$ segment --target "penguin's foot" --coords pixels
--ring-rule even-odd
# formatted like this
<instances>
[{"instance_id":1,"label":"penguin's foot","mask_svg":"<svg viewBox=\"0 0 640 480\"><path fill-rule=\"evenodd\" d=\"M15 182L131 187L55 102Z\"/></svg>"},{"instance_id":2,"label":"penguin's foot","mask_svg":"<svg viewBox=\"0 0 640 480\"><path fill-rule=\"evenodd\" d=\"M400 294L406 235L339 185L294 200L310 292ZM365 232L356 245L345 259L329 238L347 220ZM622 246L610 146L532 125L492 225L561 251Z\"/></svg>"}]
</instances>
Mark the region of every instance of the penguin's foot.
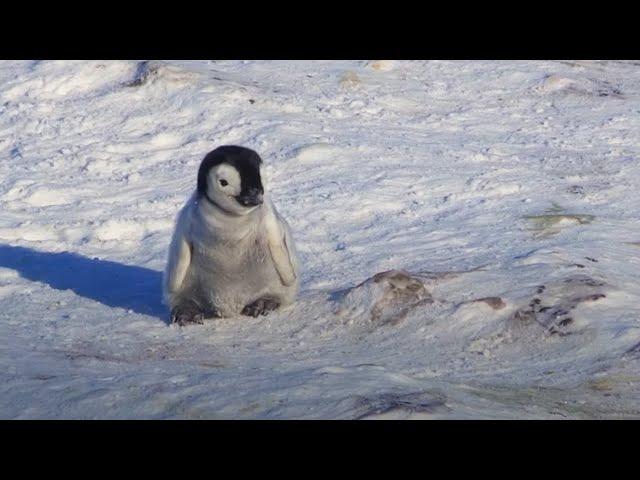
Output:
<instances>
[{"instance_id":1,"label":"penguin's foot","mask_svg":"<svg viewBox=\"0 0 640 480\"><path fill-rule=\"evenodd\" d=\"M184 326L192 324L204 324L204 314L195 310L184 310L179 308L175 308L171 314L171 323L175 323L181 326Z\"/></svg>"},{"instance_id":2,"label":"penguin's foot","mask_svg":"<svg viewBox=\"0 0 640 480\"><path fill-rule=\"evenodd\" d=\"M182 307L178 306L173 309L171 313L171 323L176 323L181 326L197 324L203 324L205 319L209 318L220 317L219 313L216 309L203 311L193 306Z\"/></svg>"},{"instance_id":3,"label":"penguin's foot","mask_svg":"<svg viewBox=\"0 0 640 480\"><path fill-rule=\"evenodd\" d=\"M267 315L271 311L276 310L280 306L279 302L272 299L266 298L261 298L250 304L244 307L241 314L249 316L256 317L259 315Z\"/></svg>"}]
</instances>

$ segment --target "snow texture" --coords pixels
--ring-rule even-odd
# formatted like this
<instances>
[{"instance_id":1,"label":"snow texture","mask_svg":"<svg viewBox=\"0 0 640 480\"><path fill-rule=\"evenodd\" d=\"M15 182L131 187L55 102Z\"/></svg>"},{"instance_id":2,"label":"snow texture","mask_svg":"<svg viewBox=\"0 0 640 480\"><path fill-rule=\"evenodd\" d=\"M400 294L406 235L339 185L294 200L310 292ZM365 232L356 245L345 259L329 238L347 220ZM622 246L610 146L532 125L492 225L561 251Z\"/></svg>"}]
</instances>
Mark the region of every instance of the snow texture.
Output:
<instances>
[{"instance_id":1,"label":"snow texture","mask_svg":"<svg viewBox=\"0 0 640 480\"><path fill-rule=\"evenodd\" d=\"M604 61L376 61L1 61L0 68L0 418L257 418L261 419L486 418L640 418L640 62ZM187 328L169 325L160 285L175 216L194 188L197 168L205 153L222 144L244 145L261 153L266 187L293 231L302 262L301 292L295 305L266 317L218 319Z\"/></svg>"}]
</instances>

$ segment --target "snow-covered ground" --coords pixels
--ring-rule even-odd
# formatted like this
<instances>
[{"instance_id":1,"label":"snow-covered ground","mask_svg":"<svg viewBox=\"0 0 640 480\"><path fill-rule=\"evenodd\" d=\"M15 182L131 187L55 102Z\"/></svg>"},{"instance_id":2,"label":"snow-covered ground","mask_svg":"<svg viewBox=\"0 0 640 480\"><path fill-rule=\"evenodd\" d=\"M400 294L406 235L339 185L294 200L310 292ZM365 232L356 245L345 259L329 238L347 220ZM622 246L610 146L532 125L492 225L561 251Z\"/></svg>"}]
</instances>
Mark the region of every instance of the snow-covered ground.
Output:
<instances>
[{"instance_id":1,"label":"snow-covered ground","mask_svg":"<svg viewBox=\"0 0 640 480\"><path fill-rule=\"evenodd\" d=\"M640 418L640 62L442 61L169 61L1 61L0 72L0 418ZM267 189L293 229L303 266L301 295L295 306L267 317L223 319L187 328L168 325L160 294L160 280L175 216L193 189L198 165L205 153L222 144L246 145L262 154ZM401 275L365 280L390 269L409 271L413 280Z\"/></svg>"}]
</instances>

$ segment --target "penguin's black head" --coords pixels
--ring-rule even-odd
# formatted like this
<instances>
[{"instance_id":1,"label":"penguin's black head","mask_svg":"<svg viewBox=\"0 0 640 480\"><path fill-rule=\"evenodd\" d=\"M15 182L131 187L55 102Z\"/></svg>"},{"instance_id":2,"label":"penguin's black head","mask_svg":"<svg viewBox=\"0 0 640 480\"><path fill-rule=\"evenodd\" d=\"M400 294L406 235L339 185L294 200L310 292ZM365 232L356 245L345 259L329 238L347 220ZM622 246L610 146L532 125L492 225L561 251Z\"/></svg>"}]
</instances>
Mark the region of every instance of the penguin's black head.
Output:
<instances>
[{"instance_id":1,"label":"penguin's black head","mask_svg":"<svg viewBox=\"0 0 640 480\"><path fill-rule=\"evenodd\" d=\"M207 154L201 163L198 173L197 194L226 211L236 214L245 214L262 204L264 192L260 173L261 157L254 151L245 147L235 146L221 146Z\"/></svg>"}]
</instances>

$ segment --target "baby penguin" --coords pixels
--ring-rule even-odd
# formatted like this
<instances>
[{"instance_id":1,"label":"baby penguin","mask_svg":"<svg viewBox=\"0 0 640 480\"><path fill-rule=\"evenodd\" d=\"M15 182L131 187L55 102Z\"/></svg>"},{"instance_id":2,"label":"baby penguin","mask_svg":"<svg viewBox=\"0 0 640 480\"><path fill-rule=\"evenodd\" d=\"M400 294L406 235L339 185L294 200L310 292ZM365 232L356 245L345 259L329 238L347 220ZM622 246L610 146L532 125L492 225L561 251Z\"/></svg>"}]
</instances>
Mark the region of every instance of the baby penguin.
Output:
<instances>
[{"instance_id":1,"label":"baby penguin","mask_svg":"<svg viewBox=\"0 0 640 480\"><path fill-rule=\"evenodd\" d=\"M205 318L226 317L242 314L254 317L293 303L299 287L299 264L290 229L264 191L260 173L261 158L254 150L237 146L221 146L206 155L199 167L196 190L179 213L170 247L168 260L163 279L164 298L171 310L171 321L180 325L201 324Z\"/></svg>"}]
</instances>

